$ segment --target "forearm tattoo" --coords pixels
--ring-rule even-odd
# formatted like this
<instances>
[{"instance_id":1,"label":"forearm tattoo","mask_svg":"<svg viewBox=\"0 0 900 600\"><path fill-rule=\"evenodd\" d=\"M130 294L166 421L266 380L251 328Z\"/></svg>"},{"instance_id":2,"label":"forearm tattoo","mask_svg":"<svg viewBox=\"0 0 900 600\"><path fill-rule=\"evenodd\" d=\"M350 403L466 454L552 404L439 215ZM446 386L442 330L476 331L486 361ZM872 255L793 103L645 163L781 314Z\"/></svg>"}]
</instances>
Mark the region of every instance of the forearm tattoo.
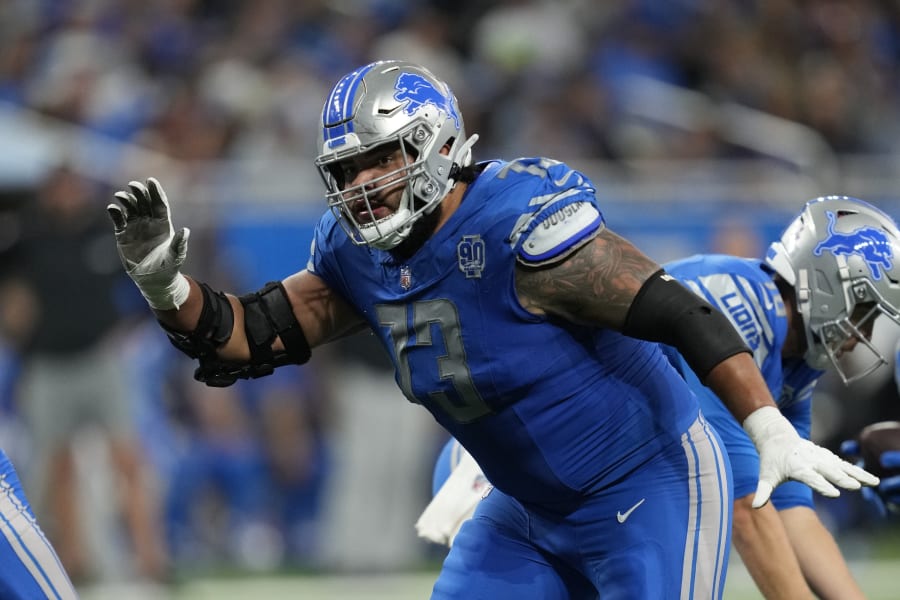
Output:
<instances>
[{"instance_id":1,"label":"forearm tattoo","mask_svg":"<svg viewBox=\"0 0 900 600\"><path fill-rule=\"evenodd\" d=\"M623 325L632 301L646 279L660 267L629 242L606 228L587 244L558 264L541 268L520 267L517 271L516 286L520 301L529 312L556 315L578 323L619 328Z\"/></svg>"}]
</instances>

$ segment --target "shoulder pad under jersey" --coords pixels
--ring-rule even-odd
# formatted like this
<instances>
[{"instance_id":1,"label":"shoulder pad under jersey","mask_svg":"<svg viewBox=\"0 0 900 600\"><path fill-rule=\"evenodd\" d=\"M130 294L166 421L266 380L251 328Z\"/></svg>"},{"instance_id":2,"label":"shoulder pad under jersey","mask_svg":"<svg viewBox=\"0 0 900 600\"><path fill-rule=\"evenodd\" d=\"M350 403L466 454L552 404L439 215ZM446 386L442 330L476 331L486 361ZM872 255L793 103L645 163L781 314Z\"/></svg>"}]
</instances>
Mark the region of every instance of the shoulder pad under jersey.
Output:
<instances>
[{"instance_id":1,"label":"shoulder pad under jersey","mask_svg":"<svg viewBox=\"0 0 900 600\"><path fill-rule=\"evenodd\" d=\"M517 259L523 264L537 266L561 260L595 237L605 227L601 213L593 203L584 199L573 198L568 200L558 199L543 206L529 221L525 229L520 233Z\"/></svg>"},{"instance_id":2,"label":"shoulder pad under jersey","mask_svg":"<svg viewBox=\"0 0 900 600\"><path fill-rule=\"evenodd\" d=\"M527 203L520 204L528 207L518 217L509 235L509 242L520 263L532 266L547 264L561 260L585 244L604 228L604 221L596 202L594 186L587 177L564 163L549 158L520 158L505 164L496 174L497 180L517 180L513 187L516 195L527 195ZM526 199L520 197L519 202Z\"/></svg>"}]
</instances>

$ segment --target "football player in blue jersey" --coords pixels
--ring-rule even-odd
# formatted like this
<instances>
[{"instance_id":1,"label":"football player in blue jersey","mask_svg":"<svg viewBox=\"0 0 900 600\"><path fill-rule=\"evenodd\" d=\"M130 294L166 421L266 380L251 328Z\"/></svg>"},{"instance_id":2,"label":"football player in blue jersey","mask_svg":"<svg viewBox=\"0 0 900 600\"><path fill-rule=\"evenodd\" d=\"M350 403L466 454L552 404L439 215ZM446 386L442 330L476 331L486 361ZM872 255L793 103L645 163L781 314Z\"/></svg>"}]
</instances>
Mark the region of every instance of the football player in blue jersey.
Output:
<instances>
[{"instance_id":1,"label":"football player in blue jersey","mask_svg":"<svg viewBox=\"0 0 900 600\"><path fill-rule=\"evenodd\" d=\"M697 256L665 265L667 271L725 313L751 349L781 412L803 438L810 438L813 388L826 369L834 369L845 384L861 378L889 362L870 340L876 318L900 323L900 230L887 214L864 201L844 196L830 196L810 200L769 249L763 261L718 255ZM842 556L839 547L814 510L812 490L801 482L789 481L775 490L768 505L757 509L753 501L760 468L759 456L752 442L714 395L702 385L683 357L669 347L673 362L700 398L701 409L723 439L733 468L735 491L732 541L765 598L800 598L847 599L864 597ZM853 351L853 365L840 357Z\"/></svg>"},{"instance_id":2,"label":"football player in blue jersey","mask_svg":"<svg viewBox=\"0 0 900 600\"><path fill-rule=\"evenodd\" d=\"M888 361L870 341L876 317L883 315L897 323L900 319L900 268L900 231L888 215L859 199L833 196L811 200L762 260L719 255L700 255L667 264L665 270L725 313L748 344L782 412L805 439L810 437L812 392L824 369L833 367L845 383L860 379ZM816 515L810 487L798 482L786 482L773 492L770 503L756 509L752 497L759 481L760 459L752 441L714 394L702 384L678 351L667 346L666 351L699 398L702 412L724 440L734 474L733 542L765 598L823 598L848 599L864 597L849 570L833 537ZM450 545L456 532L479 499L476 483L479 472L450 440L438 460L435 496L416 525L421 537ZM897 498L897 478L885 478L878 487L864 489L866 496L882 506ZM852 350L856 359L855 371L839 358ZM891 464L898 453L888 453L881 459Z\"/></svg>"},{"instance_id":3,"label":"football player in blue jersey","mask_svg":"<svg viewBox=\"0 0 900 600\"><path fill-rule=\"evenodd\" d=\"M329 208L318 224L307 268L242 297L224 293L179 272L187 251L188 229L174 229L168 201L157 179L130 183L108 207L123 264L176 346L200 362L195 377L211 385L227 385L240 377L262 377L280 365L306 363L313 347L363 330L372 331L390 353L399 387L410 401L420 404L470 452L494 487L459 531L433 589L433 598L672 598L720 598L729 550L732 495L729 466L717 435L701 415L698 400L655 342L676 346L701 380L717 393L760 451L762 476L756 502L764 504L775 485L798 478L827 495L878 483L874 476L801 437L779 411L746 344L723 315L606 226L591 182L575 169L546 157L472 163L471 150L478 136L467 137L457 101L445 83L420 66L402 61L379 61L357 69L337 82L324 104L316 165L324 180Z\"/></svg>"},{"instance_id":4,"label":"football player in blue jersey","mask_svg":"<svg viewBox=\"0 0 900 600\"><path fill-rule=\"evenodd\" d=\"M15 470L6 453L0 450L0 537L0 598L12 600L28 600L36 598L45 598L57 600L76 600L78 596L55 551L38 525Z\"/></svg>"},{"instance_id":5,"label":"football player in blue jersey","mask_svg":"<svg viewBox=\"0 0 900 600\"><path fill-rule=\"evenodd\" d=\"M900 514L900 474L900 450L893 450L887 449L881 452L878 458L879 465L868 465L862 454L859 440L851 439L843 442L841 446L841 454L856 460L858 465L864 468L886 471L878 486L863 488L863 496L874 508L879 517L886 518ZM898 391L900 391L900 340L897 340L894 351L894 380Z\"/></svg>"}]
</instances>

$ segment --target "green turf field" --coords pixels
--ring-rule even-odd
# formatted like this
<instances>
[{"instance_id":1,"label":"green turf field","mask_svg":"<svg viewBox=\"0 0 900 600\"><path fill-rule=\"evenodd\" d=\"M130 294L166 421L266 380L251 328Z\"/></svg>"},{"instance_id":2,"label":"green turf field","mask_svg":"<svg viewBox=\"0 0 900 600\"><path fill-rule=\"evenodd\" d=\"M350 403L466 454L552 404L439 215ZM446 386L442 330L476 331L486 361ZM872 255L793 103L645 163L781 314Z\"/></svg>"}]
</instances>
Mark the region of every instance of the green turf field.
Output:
<instances>
[{"instance_id":1,"label":"green turf field","mask_svg":"<svg viewBox=\"0 0 900 600\"><path fill-rule=\"evenodd\" d=\"M319 575L235 578L203 578L189 581L172 590L162 590L150 587L108 585L84 591L82 600L119 600L124 597L133 600L325 600L410 600L427 599L436 573L430 571L421 573L372 576L347 576ZM900 559L880 559L874 561L852 562L851 567L870 600L897 600L900 596ZM755 600L761 598L743 566L733 561L729 573L725 596L726 600Z\"/></svg>"},{"instance_id":2,"label":"green turf field","mask_svg":"<svg viewBox=\"0 0 900 600\"><path fill-rule=\"evenodd\" d=\"M135 585L131 583L99 585L79 590L83 600L237 600L413 600L428 599L438 566L416 572L375 575L296 574L250 576L227 571L205 574L185 575L179 584L171 588ZM839 543L857 580L870 600L900 600L900 529L889 522L882 527L840 538ZM757 600L761 598L745 568L733 550L726 587L725 600Z\"/></svg>"}]
</instances>

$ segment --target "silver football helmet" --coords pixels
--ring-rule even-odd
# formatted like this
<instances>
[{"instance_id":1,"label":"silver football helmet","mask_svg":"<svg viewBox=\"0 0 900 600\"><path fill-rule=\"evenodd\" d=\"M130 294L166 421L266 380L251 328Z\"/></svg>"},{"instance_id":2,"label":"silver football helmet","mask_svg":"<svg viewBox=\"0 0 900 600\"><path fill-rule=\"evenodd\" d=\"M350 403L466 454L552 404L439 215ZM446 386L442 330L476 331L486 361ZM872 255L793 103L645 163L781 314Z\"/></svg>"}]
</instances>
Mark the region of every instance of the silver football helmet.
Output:
<instances>
[{"instance_id":1,"label":"silver football helmet","mask_svg":"<svg viewBox=\"0 0 900 600\"><path fill-rule=\"evenodd\" d=\"M378 61L360 68L343 77L332 89L323 108L317 167L327 187L327 203L353 242L387 250L395 247L408 237L415 221L434 210L455 184L459 169L471 163L471 148L478 136L466 138L463 120L457 101L448 86L423 67L404 61ZM387 144L397 145L402 153L403 165L391 173L360 185L350 186L351 181L344 181L341 162ZM371 215L370 199L384 191L399 185L406 185L399 208L390 215L371 222L359 222L349 205L363 202ZM447 145L450 152L442 154L442 148Z\"/></svg>"},{"instance_id":2,"label":"silver football helmet","mask_svg":"<svg viewBox=\"0 0 900 600\"><path fill-rule=\"evenodd\" d=\"M858 199L842 196L827 196L808 201L801 213L785 230L781 238L770 246L765 261L795 289L798 310L803 320L807 344L805 359L810 366L821 370L833 364L845 384L864 377L888 361L870 340L874 320L881 314L900 324L900 264L900 231L894 221L879 209ZM866 362L851 376L839 360L846 344L851 338L867 349Z\"/></svg>"}]
</instances>

